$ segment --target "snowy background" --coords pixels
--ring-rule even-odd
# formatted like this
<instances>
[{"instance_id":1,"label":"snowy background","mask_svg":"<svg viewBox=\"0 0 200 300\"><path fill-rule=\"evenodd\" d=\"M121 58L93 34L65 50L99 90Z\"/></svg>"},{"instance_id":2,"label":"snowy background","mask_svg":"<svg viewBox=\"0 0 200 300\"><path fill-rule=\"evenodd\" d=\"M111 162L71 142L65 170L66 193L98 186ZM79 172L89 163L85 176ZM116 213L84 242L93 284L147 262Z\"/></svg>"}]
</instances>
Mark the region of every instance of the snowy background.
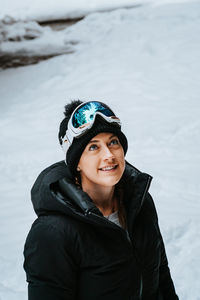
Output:
<instances>
[{"instance_id":1,"label":"snowy background","mask_svg":"<svg viewBox=\"0 0 200 300\"><path fill-rule=\"evenodd\" d=\"M129 140L127 159L139 169L154 176L150 191L153 196L158 212L161 230L165 241L171 271L180 300L200 300L200 254L200 205L199 201L200 191L199 179L200 151L200 33L200 1L161 0L153 1L108 1L79 1L58 1L55 6L55 1L6 1L0 0L1 9L0 18L0 60L2 53L19 53L23 51L27 53L67 53L36 64L23 67L0 70L0 133L1 137L0 158L0 191L1 195L0 210L0 300L27 300L27 288L23 267L23 247L26 236L35 217L30 200L30 189L39 172L50 164L64 158L57 139L58 128L63 116L63 106L72 99L93 100L102 100L110 105L123 122L123 129ZM41 27L36 21L58 20L68 17L84 17L84 19L69 27L56 32L49 27ZM33 40L24 38L27 32L34 36Z\"/></svg>"}]
</instances>

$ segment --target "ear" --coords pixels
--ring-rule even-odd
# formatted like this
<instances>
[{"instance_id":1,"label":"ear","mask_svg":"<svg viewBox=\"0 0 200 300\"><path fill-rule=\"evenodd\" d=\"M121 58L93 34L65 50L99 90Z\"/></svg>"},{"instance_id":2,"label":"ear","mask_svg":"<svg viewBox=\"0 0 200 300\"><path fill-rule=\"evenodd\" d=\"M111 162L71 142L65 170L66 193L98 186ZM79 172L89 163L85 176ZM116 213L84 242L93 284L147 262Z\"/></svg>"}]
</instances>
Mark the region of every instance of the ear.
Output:
<instances>
[{"instance_id":1,"label":"ear","mask_svg":"<svg viewBox=\"0 0 200 300\"><path fill-rule=\"evenodd\" d=\"M80 172L80 168L81 167L77 166L77 171Z\"/></svg>"}]
</instances>

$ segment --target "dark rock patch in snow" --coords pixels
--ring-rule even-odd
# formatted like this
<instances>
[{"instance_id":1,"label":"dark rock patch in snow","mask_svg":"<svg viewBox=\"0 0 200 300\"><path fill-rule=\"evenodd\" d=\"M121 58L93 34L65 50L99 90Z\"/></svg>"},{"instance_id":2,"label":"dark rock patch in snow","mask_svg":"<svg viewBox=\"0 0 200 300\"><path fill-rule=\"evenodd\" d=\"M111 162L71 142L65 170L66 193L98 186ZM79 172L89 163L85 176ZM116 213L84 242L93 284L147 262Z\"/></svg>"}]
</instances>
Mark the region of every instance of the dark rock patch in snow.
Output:
<instances>
[{"instance_id":1,"label":"dark rock patch in snow","mask_svg":"<svg viewBox=\"0 0 200 300\"><path fill-rule=\"evenodd\" d=\"M70 19L62 20L57 20L51 21L39 22L39 25L43 27L48 26L53 30L58 31L65 29L68 27L69 27L82 20L83 18L83 17L81 18Z\"/></svg>"},{"instance_id":2,"label":"dark rock patch in snow","mask_svg":"<svg viewBox=\"0 0 200 300\"><path fill-rule=\"evenodd\" d=\"M66 42L65 35L60 32L80 21L83 18L66 20L60 20L47 22L38 23L34 21L17 21L7 16L4 20L0 21L0 69L5 69L15 67L23 66L37 63L55 56L63 54L69 54L74 52L74 46L79 42L74 40L67 40Z\"/></svg>"}]
</instances>

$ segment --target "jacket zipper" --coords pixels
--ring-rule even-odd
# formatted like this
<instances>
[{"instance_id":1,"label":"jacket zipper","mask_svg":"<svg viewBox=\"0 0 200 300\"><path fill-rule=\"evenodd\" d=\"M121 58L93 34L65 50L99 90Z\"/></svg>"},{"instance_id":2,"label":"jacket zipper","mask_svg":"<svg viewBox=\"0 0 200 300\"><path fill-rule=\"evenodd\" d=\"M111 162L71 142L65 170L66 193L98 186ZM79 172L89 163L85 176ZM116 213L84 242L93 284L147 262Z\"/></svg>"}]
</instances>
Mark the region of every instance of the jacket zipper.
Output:
<instances>
[{"instance_id":1,"label":"jacket zipper","mask_svg":"<svg viewBox=\"0 0 200 300\"><path fill-rule=\"evenodd\" d=\"M142 289L143 285L142 272L142 268L137 252L136 247L133 241L126 235L126 239L131 247L132 249L133 254L135 258L135 259L140 271L140 275L141 277L140 282L139 299L141 300L142 298ZM122 228L121 228L117 225L105 218L105 221L109 223L110 224L112 228L116 229L122 232L123 234L127 232ZM90 211L88 211L87 214L92 216L96 218L101 218L102 221L102 217Z\"/></svg>"},{"instance_id":2,"label":"jacket zipper","mask_svg":"<svg viewBox=\"0 0 200 300\"><path fill-rule=\"evenodd\" d=\"M140 287L139 296L141 300L142 298L143 282L143 269L141 261L140 261L134 241L132 234L131 233L132 239L132 245L134 250L135 258L140 270L141 278ZM145 190L144 191L142 198L141 205L142 207L143 202L150 185L152 178L153 177L149 176L148 179Z\"/></svg>"},{"instance_id":3,"label":"jacket zipper","mask_svg":"<svg viewBox=\"0 0 200 300\"><path fill-rule=\"evenodd\" d=\"M149 188L150 184L152 180L152 177L150 176L149 175L148 179L145 190L144 191L142 198L141 205L142 205L146 194Z\"/></svg>"},{"instance_id":4,"label":"jacket zipper","mask_svg":"<svg viewBox=\"0 0 200 300\"><path fill-rule=\"evenodd\" d=\"M111 221L105 218L94 213L90 211L89 212L88 210L87 215L90 215L98 219L99 217L101 221L109 223L110 226L114 229L120 231L123 235L123 236L125 235L126 236L126 240L128 241L131 246L132 246L132 242L131 242L130 238L128 238L126 230L117 225Z\"/></svg>"},{"instance_id":5,"label":"jacket zipper","mask_svg":"<svg viewBox=\"0 0 200 300\"><path fill-rule=\"evenodd\" d=\"M122 232L124 236L124 233L126 233L126 238L129 243L134 249L135 247L133 247L133 242L131 240L129 237L129 232L127 236L126 230L125 230L117 225L111 221L88 210L88 211L85 212L85 215L90 215L97 219L100 218L100 220L106 222L110 224L112 228L116 229ZM149 188L152 178L153 177L149 176L148 179L145 189L143 193L141 204L142 205L146 194ZM136 249L135 250L136 252Z\"/></svg>"}]
</instances>

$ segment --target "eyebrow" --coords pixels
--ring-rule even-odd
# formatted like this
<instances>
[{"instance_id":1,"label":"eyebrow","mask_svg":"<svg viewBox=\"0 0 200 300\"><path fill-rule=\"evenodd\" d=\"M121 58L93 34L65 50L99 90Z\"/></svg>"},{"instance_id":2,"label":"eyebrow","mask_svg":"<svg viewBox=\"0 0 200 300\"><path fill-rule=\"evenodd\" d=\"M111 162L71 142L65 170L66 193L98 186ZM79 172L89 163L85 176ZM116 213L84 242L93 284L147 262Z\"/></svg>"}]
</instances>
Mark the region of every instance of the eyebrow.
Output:
<instances>
[{"instance_id":1,"label":"eyebrow","mask_svg":"<svg viewBox=\"0 0 200 300\"><path fill-rule=\"evenodd\" d=\"M96 143L100 141L98 140L91 140L91 142L90 140L88 144L92 143ZM108 138L111 139L114 137L118 137L115 135L113 135Z\"/></svg>"}]
</instances>

